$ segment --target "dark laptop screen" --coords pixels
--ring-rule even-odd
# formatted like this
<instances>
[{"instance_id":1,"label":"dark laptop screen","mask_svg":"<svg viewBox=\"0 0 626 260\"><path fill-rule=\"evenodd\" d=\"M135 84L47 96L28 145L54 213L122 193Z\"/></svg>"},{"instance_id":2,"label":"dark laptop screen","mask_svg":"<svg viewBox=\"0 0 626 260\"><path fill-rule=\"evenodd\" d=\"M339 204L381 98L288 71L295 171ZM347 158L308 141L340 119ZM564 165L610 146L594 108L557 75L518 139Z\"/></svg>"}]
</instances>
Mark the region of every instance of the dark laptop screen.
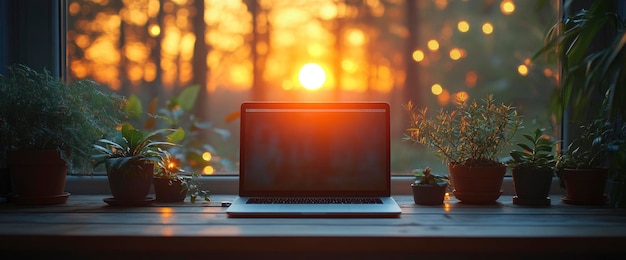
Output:
<instances>
[{"instance_id":1,"label":"dark laptop screen","mask_svg":"<svg viewBox=\"0 0 626 260\"><path fill-rule=\"evenodd\" d=\"M246 103L242 105L241 140L240 196L276 196L280 195L315 196L356 195L389 196L389 106L384 103L335 103L331 104L311 103L290 104L278 103Z\"/></svg>"}]
</instances>

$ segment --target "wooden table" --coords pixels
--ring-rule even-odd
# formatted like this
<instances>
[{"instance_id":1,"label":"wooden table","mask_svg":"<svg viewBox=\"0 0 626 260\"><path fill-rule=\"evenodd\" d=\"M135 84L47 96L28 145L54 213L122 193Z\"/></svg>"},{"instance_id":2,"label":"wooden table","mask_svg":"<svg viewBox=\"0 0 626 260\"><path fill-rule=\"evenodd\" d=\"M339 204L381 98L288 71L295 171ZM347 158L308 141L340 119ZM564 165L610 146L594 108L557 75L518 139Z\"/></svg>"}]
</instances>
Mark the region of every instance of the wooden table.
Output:
<instances>
[{"instance_id":1,"label":"wooden table","mask_svg":"<svg viewBox=\"0 0 626 260\"><path fill-rule=\"evenodd\" d=\"M2 255L83 257L94 258L181 257L185 258L240 257L270 257L339 258L350 257L384 259L421 256L432 257L465 257L523 258L535 256L620 257L626 256L626 209L611 209L607 206L578 206L562 204L558 196L553 196L551 207L529 207L514 205L510 196L502 196L496 204L479 206L462 204L452 198L442 206L414 206L411 196L394 196L402 208L402 217L392 219L352 219L312 218L284 219L269 218L261 219L228 219L220 201L234 199L234 195L212 195L213 201L177 204L156 203L143 207L111 207L102 201L108 195L71 195L66 204L47 206L27 206L8 203L0 204L0 251Z\"/></svg>"}]
</instances>

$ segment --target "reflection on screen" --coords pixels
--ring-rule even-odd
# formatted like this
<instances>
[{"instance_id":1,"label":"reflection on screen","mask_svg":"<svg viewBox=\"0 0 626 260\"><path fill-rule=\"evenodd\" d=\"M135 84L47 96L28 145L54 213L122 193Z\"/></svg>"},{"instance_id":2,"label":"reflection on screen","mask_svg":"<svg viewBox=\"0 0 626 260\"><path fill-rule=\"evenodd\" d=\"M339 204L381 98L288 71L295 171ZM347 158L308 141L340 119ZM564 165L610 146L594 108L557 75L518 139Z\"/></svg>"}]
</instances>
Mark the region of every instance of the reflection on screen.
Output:
<instances>
[{"instance_id":1,"label":"reflection on screen","mask_svg":"<svg viewBox=\"0 0 626 260\"><path fill-rule=\"evenodd\" d=\"M389 176L388 133L386 109L248 109L242 123L245 128L242 138L242 148L245 152L242 156L242 176L246 189L258 191L302 191L306 192L327 191L366 191L385 190Z\"/></svg>"}]
</instances>

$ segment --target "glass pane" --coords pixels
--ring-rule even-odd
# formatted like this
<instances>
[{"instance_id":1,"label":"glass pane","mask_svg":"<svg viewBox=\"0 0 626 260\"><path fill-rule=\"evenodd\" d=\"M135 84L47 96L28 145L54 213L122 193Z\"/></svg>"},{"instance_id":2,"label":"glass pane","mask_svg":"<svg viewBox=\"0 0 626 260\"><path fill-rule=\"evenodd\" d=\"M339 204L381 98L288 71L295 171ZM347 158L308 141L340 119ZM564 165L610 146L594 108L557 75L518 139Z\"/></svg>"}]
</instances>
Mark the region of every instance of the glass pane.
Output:
<instances>
[{"instance_id":1,"label":"glass pane","mask_svg":"<svg viewBox=\"0 0 626 260\"><path fill-rule=\"evenodd\" d=\"M407 174L411 169L429 166L437 172L446 172L445 166L424 147L401 141L408 121L402 105L410 100L432 111L450 107L455 98L478 99L492 92L498 100L513 104L524 115L526 128L542 127L553 130L547 107L558 76L554 65L545 65L543 60L531 61L533 54L541 48L544 34L556 18L557 1L492 1L434 0L430 1L394 0L272 0L69 0L68 5L68 74L71 79L91 78L142 104L144 116L131 120L135 126L147 129L157 127L182 126L189 133L184 145L176 154L187 169L207 174L238 173L239 130L238 111L241 102L249 100L312 101L386 101L392 107L392 173ZM149 119L148 113L164 115L173 120Z\"/></svg>"}]
</instances>

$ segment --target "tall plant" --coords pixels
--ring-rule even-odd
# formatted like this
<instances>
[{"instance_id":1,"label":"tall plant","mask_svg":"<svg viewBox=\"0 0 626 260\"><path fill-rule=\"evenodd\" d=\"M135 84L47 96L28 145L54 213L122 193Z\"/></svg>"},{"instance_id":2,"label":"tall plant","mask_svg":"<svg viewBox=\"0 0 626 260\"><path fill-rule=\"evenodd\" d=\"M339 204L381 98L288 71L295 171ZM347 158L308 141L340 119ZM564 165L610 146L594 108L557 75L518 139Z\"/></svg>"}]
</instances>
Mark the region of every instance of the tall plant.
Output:
<instances>
[{"instance_id":1,"label":"tall plant","mask_svg":"<svg viewBox=\"0 0 626 260\"><path fill-rule=\"evenodd\" d=\"M626 102L626 89L622 86L626 85L626 25L623 18L616 11L616 1L594 1L589 9L584 9L555 23L547 33L544 46L535 54L534 59L542 56L555 57L561 62L563 74L560 89L556 89L552 99L551 111L560 119L566 106L571 105L575 117L582 117L583 113L591 111L605 115L611 120L617 117L625 118L626 112L622 107ZM588 98L595 95L601 95L602 104L593 104ZM571 1L566 1L564 11L570 14Z\"/></svg>"}]
</instances>

